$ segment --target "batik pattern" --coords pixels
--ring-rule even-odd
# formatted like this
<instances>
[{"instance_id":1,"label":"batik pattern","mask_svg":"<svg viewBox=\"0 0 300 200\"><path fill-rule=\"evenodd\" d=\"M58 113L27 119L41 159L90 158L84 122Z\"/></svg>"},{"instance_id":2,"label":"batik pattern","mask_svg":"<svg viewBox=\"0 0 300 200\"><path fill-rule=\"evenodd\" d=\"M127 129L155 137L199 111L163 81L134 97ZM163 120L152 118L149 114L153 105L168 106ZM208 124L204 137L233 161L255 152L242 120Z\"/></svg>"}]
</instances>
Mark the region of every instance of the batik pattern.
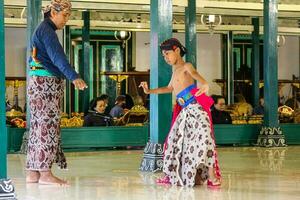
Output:
<instances>
[{"instance_id":1,"label":"batik pattern","mask_svg":"<svg viewBox=\"0 0 300 200\"><path fill-rule=\"evenodd\" d=\"M30 111L30 125L27 156L27 162L26 166L27 170L46 171L50 170L53 163L57 163L60 168L65 169L67 166L65 157L61 147L60 125L61 107L64 85L63 80L55 77L48 77L34 76L29 78L28 91L28 96Z\"/></svg>"},{"instance_id":2,"label":"batik pattern","mask_svg":"<svg viewBox=\"0 0 300 200\"><path fill-rule=\"evenodd\" d=\"M201 105L196 103L194 104L189 104L187 107L183 108L177 117L170 131L168 138L164 157L163 172L169 177L171 184L178 185L195 186L195 177L202 182L208 179L208 168L213 167L215 162L214 145L214 141L211 135L210 121L207 112L202 109Z\"/></svg>"}]
</instances>

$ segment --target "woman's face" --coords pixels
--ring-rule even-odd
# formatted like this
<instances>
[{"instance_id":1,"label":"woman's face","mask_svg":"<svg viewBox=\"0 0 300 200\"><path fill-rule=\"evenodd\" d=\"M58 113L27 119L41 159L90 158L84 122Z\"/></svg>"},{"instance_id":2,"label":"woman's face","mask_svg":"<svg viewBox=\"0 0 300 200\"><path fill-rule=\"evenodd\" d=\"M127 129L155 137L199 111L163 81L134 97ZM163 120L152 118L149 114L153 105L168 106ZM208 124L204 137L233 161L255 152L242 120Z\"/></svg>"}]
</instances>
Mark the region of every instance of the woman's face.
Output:
<instances>
[{"instance_id":1,"label":"woman's face","mask_svg":"<svg viewBox=\"0 0 300 200\"><path fill-rule=\"evenodd\" d=\"M108 105L104 102L106 101L101 100L99 102L98 100L95 109L94 107L95 111L97 111L99 113L104 113L107 106Z\"/></svg>"},{"instance_id":2,"label":"woman's face","mask_svg":"<svg viewBox=\"0 0 300 200\"><path fill-rule=\"evenodd\" d=\"M51 10L51 16L52 20L56 26L58 30L59 29L63 29L69 19L71 13L70 12L62 11L58 12L52 9Z\"/></svg>"},{"instance_id":3,"label":"woman's face","mask_svg":"<svg viewBox=\"0 0 300 200\"><path fill-rule=\"evenodd\" d=\"M214 105L216 109L220 111L224 111L225 109L225 99L224 98L220 98L217 100L217 104Z\"/></svg>"}]
</instances>

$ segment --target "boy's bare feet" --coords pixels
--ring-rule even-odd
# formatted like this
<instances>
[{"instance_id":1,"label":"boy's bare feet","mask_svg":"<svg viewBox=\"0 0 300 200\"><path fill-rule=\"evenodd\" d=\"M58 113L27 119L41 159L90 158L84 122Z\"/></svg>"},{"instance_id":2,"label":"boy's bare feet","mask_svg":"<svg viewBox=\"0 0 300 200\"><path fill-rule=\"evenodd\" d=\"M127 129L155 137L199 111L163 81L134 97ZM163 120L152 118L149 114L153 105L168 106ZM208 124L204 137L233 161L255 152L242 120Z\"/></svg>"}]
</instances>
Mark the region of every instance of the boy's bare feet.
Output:
<instances>
[{"instance_id":1,"label":"boy's bare feet","mask_svg":"<svg viewBox=\"0 0 300 200\"><path fill-rule=\"evenodd\" d=\"M39 180L39 184L48 185L68 185L68 182L63 180L59 178L54 176L51 171L48 171L44 172L40 172L41 175Z\"/></svg>"},{"instance_id":2,"label":"boy's bare feet","mask_svg":"<svg viewBox=\"0 0 300 200\"><path fill-rule=\"evenodd\" d=\"M37 171L28 171L26 177L26 183L38 183L40 178L40 173Z\"/></svg>"},{"instance_id":3,"label":"boy's bare feet","mask_svg":"<svg viewBox=\"0 0 300 200\"><path fill-rule=\"evenodd\" d=\"M213 169L214 168L209 168L209 178L207 182L208 187L209 186L214 186L212 187L216 186L220 186L221 184L221 180L215 176Z\"/></svg>"},{"instance_id":4,"label":"boy's bare feet","mask_svg":"<svg viewBox=\"0 0 300 200\"><path fill-rule=\"evenodd\" d=\"M197 170L195 178L195 185L203 185L204 183L201 177L201 172L198 170Z\"/></svg>"}]
</instances>

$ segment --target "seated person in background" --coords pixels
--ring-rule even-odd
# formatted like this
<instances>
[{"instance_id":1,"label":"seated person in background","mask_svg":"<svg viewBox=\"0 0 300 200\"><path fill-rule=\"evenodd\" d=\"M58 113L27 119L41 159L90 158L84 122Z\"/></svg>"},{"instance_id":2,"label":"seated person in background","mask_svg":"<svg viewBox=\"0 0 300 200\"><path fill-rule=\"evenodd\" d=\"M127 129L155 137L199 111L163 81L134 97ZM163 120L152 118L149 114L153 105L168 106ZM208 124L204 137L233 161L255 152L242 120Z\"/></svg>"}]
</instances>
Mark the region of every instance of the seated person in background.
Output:
<instances>
[{"instance_id":1,"label":"seated person in background","mask_svg":"<svg viewBox=\"0 0 300 200\"><path fill-rule=\"evenodd\" d=\"M125 113L124 106L125 108L126 101L126 97L123 95L121 95L116 98L115 106L111 109L110 114L113 118L118 118L122 117Z\"/></svg>"},{"instance_id":2,"label":"seated person in background","mask_svg":"<svg viewBox=\"0 0 300 200\"><path fill-rule=\"evenodd\" d=\"M130 109L134 106L134 102L132 97L128 94L125 95L126 99L125 106L124 105L125 109L131 110Z\"/></svg>"},{"instance_id":3,"label":"seated person in background","mask_svg":"<svg viewBox=\"0 0 300 200\"><path fill-rule=\"evenodd\" d=\"M12 108L12 106L9 101L6 95L6 112L11 110Z\"/></svg>"},{"instance_id":4,"label":"seated person in background","mask_svg":"<svg viewBox=\"0 0 300 200\"><path fill-rule=\"evenodd\" d=\"M213 124L231 124L232 122L232 120L230 115L228 112L224 111L225 107L225 100L223 96L217 95L212 95L213 101L214 99L214 104L211 109L211 112Z\"/></svg>"},{"instance_id":5,"label":"seated person in background","mask_svg":"<svg viewBox=\"0 0 300 200\"><path fill-rule=\"evenodd\" d=\"M106 104L105 114L109 115L109 110L110 112L111 106L109 104L109 96L106 94L102 94L99 96L102 100L103 98Z\"/></svg>"},{"instance_id":6,"label":"seated person in background","mask_svg":"<svg viewBox=\"0 0 300 200\"><path fill-rule=\"evenodd\" d=\"M258 106L254 108L253 113L255 115L264 115L264 98L261 97L259 100L259 105Z\"/></svg>"},{"instance_id":7,"label":"seated person in background","mask_svg":"<svg viewBox=\"0 0 300 200\"><path fill-rule=\"evenodd\" d=\"M113 120L111 116L104 113L107 106L107 104L104 97L101 96L94 99L90 106L90 110L89 110L87 115L84 117L84 121L83 126L110 126L113 124Z\"/></svg>"}]
</instances>

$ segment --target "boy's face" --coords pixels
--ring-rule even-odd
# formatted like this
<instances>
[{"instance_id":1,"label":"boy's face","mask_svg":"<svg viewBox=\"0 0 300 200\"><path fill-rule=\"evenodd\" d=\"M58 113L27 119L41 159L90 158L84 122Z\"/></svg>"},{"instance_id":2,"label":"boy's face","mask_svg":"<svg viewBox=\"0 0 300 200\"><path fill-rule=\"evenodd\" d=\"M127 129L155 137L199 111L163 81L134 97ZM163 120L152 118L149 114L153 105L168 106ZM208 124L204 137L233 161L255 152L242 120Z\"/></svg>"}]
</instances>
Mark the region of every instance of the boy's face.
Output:
<instances>
[{"instance_id":1,"label":"boy's face","mask_svg":"<svg viewBox=\"0 0 300 200\"><path fill-rule=\"evenodd\" d=\"M174 50L164 50L163 49L162 54L167 64L172 65L176 64L178 57L179 56L180 58L180 51L178 47Z\"/></svg>"}]
</instances>

